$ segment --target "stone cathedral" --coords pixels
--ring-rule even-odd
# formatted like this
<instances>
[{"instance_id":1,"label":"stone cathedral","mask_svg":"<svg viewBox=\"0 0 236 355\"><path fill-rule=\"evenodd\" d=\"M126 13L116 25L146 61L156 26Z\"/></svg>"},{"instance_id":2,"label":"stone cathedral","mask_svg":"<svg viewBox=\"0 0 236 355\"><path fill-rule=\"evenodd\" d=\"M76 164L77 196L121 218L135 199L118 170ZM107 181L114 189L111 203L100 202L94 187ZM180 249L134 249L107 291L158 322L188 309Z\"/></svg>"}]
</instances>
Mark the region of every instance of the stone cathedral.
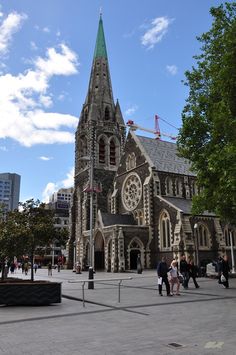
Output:
<instances>
[{"instance_id":1,"label":"stone cathedral","mask_svg":"<svg viewBox=\"0 0 236 355\"><path fill-rule=\"evenodd\" d=\"M137 256L141 255L141 260L143 268L154 268L162 256L167 256L170 260L183 254L194 257L196 263L200 265L203 261L215 259L222 253L230 252L229 231L214 214L207 211L201 216L191 216L191 198L197 191L195 174L191 171L189 162L177 155L176 144L160 140L137 135L131 129L126 137L126 127L118 101L114 102L102 19L100 15L97 37L87 95L81 113L75 137L75 170L73 203L71 211L71 229L68 264L72 265L78 260L83 268L91 264L90 249L90 241L93 240L93 254L92 258L95 270L104 270L114 272L119 272L137 268ZM233 230L234 246L236 245L236 234Z\"/></svg>"}]
</instances>

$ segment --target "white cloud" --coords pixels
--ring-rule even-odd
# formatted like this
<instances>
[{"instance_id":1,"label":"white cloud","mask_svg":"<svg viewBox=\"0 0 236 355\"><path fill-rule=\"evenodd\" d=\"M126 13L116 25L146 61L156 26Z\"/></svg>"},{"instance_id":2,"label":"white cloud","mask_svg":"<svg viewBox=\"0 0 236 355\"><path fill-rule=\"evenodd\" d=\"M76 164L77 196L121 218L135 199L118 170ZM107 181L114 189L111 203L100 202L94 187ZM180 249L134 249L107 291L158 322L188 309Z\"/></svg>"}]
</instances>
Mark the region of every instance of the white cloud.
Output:
<instances>
[{"instance_id":1,"label":"white cloud","mask_svg":"<svg viewBox=\"0 0 236 355\"><path fill-rule=\"evenodd\" d=\"M72 167L70 171L67 174L67 178L62 181L63 186L64 188L68 188L74 186L74 167Z\"/></svg>"},{"instance_id":2,"label":"white cloud","mask_svg":"<svg viewBox=\"0 0 236 355\"><path fill-rule=\"evenodd\" d=\"M149 49L153 49L154 45L161 41L163 37L166 33L170 24L173 20L166 17L158 17L151 21L151 28L149 28L141 38L141 43Z\"/></svg>"},{"instance_id":3,"label":"white cloud","mask_svg":"<svg viewBox=\"0 0 236 355\"><path fill-rule=\"evenodd\" d=\"M55 75L63 75L65 76L77 73L77 69L78 63L76 54L68 48L65 44L61 44L58 51L54 48L48 48L46 58L38 57L33 63L36 67L28 70L15 76L8 74L0 76L0 138L10 138L15 140L27 147L37 144L70 143L74 143L74 128L77 126L78 118L74 116L52 112L43 111L53 105L52 94L48 92L50 87L50 79ZM67 130L73 128L73 133ZM62 131L61 127L66 127Z\"/></svg>"},{"instance_id":4,"label":"white cloud","mask_svg":"<svg viewBox=\"0 0 236 355\"><path fill-rule=\"evenodd\" d=\"M49 48L47 51L47 58L45 59L39 57L36 61L35 64L37 69L41 72L45 73L46 76L59 75L69 75L77 73L77 70L76 65L78 65L77 58L76 54L72 51L64 44L60 44L61 53L57 52L56 52L55 48Z\"/></svg>"},{"instance_id":5,"label":"white cloud","mask_svg":"<svg viewBox=\"0 0 236 355\"><path fill-rule=\"evenodd\" d=\"M44 202L49 202L49 198L53 193L57 191L61 188L69 188L74 186L74 167L70 169L70 171L66 174L67 178L63 180L55 183L51 182L48 183L45 188L42 195L43 201Z\"/></svg>"},{"instance_id":6,"label":"white cloud","mask_svg":"<svg viewBox=\"0 0 236 355\"><path fill-rule=\"evenodd\" d=\"M166 68L168 72L172 75L176 75L178 70L176 65L167 65Z\"/></svg>"},{"instance_id":7,"label":"white cloud","mask_svg":"<svg viewBox=\"0 0 236 355\"><path fill-rule=\"evenodd\" d=\"M131 116L137 111L138 107L137 105L134 105L132 106L125 111L125 115L127 116Z\"/></svg>"},{"instance_id":8,"label":"white cloud","mask_svg":"<svg viewBox=\"0 0 236 355\"><path fill-rule=\"evenodd\" d=\"M42 197L42 202L48 203L49 202L49 198L52 194L58 190L57 185L55 183L49 182L46 186L43 192Z\"/></svg>"},{"instance_id":9,"label":"white cloud","mask_svg":"<svg viewBox=\"0 0 236 355\"><path fill-rule=\"evenodd\" d=\"M9 45L12 39L13 34L19 30L22 24L22 22L28 17L24 14L20 14L16 12L11 12L1 24L0 27L0 54L4 54L7 53ZM3 13L1 17L2 19L3 15Z\"/></svg>"},{"instance_id":10,"label":"white cloud","mask_svg":"<svg viewBox=\"0 0 236 355\"><path fill-rule=\"evenodd\" d=\"M48 161L54 159L52 157L40 156L39 159L44 161Z\"/></svg>"}]
</instances>

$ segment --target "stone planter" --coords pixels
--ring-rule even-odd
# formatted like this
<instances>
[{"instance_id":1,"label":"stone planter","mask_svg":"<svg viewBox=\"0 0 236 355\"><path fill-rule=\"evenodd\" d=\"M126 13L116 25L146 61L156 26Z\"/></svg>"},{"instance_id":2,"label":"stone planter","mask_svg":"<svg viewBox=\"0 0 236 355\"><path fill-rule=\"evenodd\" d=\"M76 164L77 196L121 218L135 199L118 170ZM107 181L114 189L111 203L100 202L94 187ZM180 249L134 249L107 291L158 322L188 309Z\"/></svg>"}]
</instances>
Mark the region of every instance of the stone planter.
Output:
<instances>
[{"instance_id":1,"label":"stone planter","mask_svg":"<svg viewBox=\"0 0 236 355\"><path fill-rule=\"evenodd\" d=\"M9 280L5 279L7 280L0 282L0 304L11 305L28 305L35 306L48 305L52 303L61 303L61 283L56 282L42 281L36 281L32 282L28 280Z\"/></svg>"}]
</instances>

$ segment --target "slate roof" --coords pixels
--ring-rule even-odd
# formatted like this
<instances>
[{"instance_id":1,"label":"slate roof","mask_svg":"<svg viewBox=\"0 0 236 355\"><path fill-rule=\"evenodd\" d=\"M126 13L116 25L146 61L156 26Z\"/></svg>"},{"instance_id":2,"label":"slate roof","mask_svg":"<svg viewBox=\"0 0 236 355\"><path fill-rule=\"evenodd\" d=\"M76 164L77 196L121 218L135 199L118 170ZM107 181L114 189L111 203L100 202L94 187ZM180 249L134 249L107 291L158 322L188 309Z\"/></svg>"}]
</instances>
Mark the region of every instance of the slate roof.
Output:
<instances>
[{"instance_id":1,"label":"slate roof","mask_svg":"<svg viewBox=\"0 0 236 355\"><path fill-rule=\"evenodd\" d=\"M113 214L101 212L101 215L104 226L119 225L136 225L133 215L123 214L125 215L117 214Z\"/></svg>"},{"instance_id":2,"label":"slate roof","mask_svg":"<svg viewBox=\"0 0 236 355\"><path fill-rule=\"evenodd\" d=\"M151 138L136 135L136 136L140 142L146 153L149 157L151 161L158 171L160 171L179 174L192 176L196 176L196 174L190 170L190 165L189 161L177 155L177 144L173 143Z\"/></svg>"},{"instance_id":3,"label":"slate roof","mask_svg":"<svg viewBox=\"0 0 236 355\"><path fill-rule=\"evenodd\" d=\"M192 201L188 199L181 198L171 197L162 196L163 199L175 206L186 214L191 214ZM210 216L214 216L216 215L212 212L205 211L201 214L204 215Z\"/></svg>"}]
</instances>

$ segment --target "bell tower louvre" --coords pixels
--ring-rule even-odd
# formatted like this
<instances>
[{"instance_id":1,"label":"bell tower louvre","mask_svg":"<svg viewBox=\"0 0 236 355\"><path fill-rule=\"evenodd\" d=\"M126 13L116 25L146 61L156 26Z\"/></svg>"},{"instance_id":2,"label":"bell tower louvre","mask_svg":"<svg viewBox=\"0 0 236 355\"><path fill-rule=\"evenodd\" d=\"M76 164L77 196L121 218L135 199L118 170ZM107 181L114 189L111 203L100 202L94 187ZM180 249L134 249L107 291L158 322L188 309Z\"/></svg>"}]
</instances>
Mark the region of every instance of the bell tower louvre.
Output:
<instances>
[{"instance_id":1,"label":"bell tower louvre","mask_svg":"<svg viewBox=\"0 0 236 355\"><path fill-rule=\"evenodd\" d=\"M103 26L102 16L100 16L97 35L88 89L87 95L82 108L76 133L75 134L75 162L74 195L71 216L71 238L69 244L69 263L72 267L72 260L75 259L80 262L82 266L89 263L89 237L91 224L93 227L98 209L104 212L110 212L110 206L111 196L113 189L113 182L124 147L126 131L125 125L118 100L114 103L109 67L108 59ZM91 213L91 200L92 202L92 214Z\"/></svg>"}]
</instances>

